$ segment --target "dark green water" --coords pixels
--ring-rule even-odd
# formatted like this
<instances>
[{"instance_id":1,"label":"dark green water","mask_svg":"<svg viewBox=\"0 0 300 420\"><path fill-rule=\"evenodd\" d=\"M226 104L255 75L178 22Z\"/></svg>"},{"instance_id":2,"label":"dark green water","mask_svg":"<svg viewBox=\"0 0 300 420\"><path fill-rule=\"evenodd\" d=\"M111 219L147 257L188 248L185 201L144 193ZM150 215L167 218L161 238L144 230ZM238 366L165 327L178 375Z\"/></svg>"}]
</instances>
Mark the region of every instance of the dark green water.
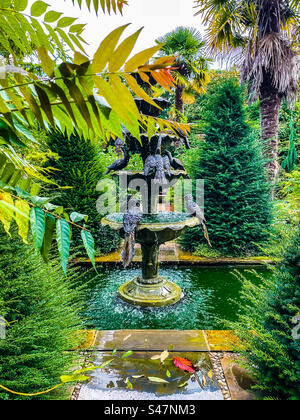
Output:
<instances>
[{"instance_id":1,"label":"dark green water","mask_svg":"<svg viewBox=\"0 0 300 420\"><path fill-rule=\"evenodd\" d=\"M223 320L234 321L242 310L239 306L242 283L234 276L233 271L237 270L247 278L256 283L260 281L253 272L253 268L238 267L173 267L160 269L161 275L181 286L185 294L183 300L172 306L161 308L143 308L131 306L120 299L117 292L119 287L124 283L139 275L140 270L103 269L99 276L92 279L92 272L86 275L86 280L90 280L87 296L88 303L85 315L88 317L89 323L88 327L102 330L131 329L226 329ZM271 276L270 272L265 267L255 267L255 271L260 275Z\"/></svg>"}]
</instances>

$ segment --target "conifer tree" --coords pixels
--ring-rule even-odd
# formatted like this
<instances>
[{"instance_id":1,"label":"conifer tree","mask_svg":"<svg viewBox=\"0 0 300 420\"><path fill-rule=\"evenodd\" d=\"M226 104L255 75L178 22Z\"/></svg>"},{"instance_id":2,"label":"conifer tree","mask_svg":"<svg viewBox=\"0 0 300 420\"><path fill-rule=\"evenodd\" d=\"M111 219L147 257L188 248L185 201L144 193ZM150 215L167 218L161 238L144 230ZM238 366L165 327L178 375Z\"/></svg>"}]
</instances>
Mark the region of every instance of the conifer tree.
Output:
<instances>
[{"instance_id":1,"label":"conifer tree","mask_svg":"<svg viewBox=\"0 0 300 420\"><path fill-rule=\"evenodd\" d=\"M58 132L49 136L48 141L49 148L54 152L58 154L60 158L50 162L50 166L59 170L53 172L53 177L59 185L63 187L72 187L61 192L56 204L64 206L70 212L75 211L89 216L86 226L91 232L95 240L95 245L96 251L107 253L119 247L119 236L112 230L106 227L101 226L101 217L96 208L96 204L99 194L96 190L97 184L104 175L109 157L104 161L100 159L101 152L100 147L85 140L77 135L71 135L69 139ZM75 246L82 244L80 233L74 231L72 239Z\"/></svg>"},{"instance_id":2,"label":"conifer tree","mask_svg":"<svg viewBox=\"0 0 300 420\"><path fill-rule=\"evenodd\" d=\"M254 135L247 124L243 104L242 92L235 78L217 80L211 84L207 95L204 116L205 129L204 127L205 141L198 158L194 165L193 179L205 179L205 215L212 245L226 255L248 255L257 252L256 244L264 241L268 236L268 230L271 220L271 213L270 192L264 168L264 164L258 139ZM203 235L200 228L195 228L184 235L182 242L186 249L194 251L203 240Z\"/></svg>"}]
</instances>

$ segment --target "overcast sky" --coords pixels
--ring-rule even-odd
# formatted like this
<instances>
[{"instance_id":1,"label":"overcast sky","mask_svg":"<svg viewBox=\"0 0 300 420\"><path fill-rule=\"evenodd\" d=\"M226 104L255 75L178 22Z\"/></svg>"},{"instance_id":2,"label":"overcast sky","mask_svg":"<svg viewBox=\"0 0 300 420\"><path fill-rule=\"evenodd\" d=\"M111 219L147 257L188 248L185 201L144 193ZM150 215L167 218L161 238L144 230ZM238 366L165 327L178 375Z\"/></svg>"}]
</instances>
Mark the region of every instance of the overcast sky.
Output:
<instances>
[{"instance_id":1,"label":"overcast sky","mask_svg":"<svg viewBox=\"0 0 300 420\"><path fill-rule=\"evenodd\" d=\"M137 52L155 45L155 39L170 31L178 26L189 26L194 27L204 33L203 28L200 23L200 17L194 17L195 10L193 8L194 4L194 0L128 0L129 6L125 6L123 16L117 15L104 15L101 11L97 17L93 11L89 12L84 6L81 11L78 6L73 6L71 0L44 0L51 6L47 9L63 12L65 16L78 17L80 22L77 23L87 23L87 27L83 35L89 44L87 48L87 52L91 57L95 52L100 43L107 34L117 27L129 23L133 24L125 31L128 36L144 25L144 28L136 45L135 52ZM35 0L30 0L31 5Z\"/></svg>"}]
</instances>

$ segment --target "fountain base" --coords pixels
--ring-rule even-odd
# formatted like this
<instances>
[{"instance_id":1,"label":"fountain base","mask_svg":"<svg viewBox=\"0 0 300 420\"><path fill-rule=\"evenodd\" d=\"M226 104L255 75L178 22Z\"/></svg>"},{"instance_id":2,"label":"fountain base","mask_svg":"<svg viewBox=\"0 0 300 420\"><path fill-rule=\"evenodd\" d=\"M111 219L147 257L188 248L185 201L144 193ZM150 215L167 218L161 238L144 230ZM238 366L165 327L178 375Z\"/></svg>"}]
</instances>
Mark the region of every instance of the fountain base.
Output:
<instances>
[{"instance_id":1,"label":"fountain base","mask_svg":"<svg viewBox=\"0 0 300 420\"><path fill-rule=\"evenodd\" d=\"M125 284L120 287L119 292L119 296L128 303L138 306L147 307L159 307L166 306L174 304L180 300L183 296L182 290L179 286L174 283L169 281L163 277L159 277L160 282L153 284L146 284L139 282L140 278L138 277Z\"/></svg>"}]
</instances>

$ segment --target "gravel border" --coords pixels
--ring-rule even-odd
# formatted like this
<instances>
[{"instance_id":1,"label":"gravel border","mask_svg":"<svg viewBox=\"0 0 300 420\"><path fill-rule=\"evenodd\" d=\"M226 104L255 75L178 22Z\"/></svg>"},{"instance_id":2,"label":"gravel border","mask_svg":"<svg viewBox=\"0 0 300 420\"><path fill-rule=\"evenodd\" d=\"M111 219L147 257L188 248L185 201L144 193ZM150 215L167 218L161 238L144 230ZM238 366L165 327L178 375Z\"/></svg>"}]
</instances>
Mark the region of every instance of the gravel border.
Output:
<instances>
[{"instance_id":1,"label":"gravel border","mask_svg":"<svg viewBox=\"0 0 300 420\"><path fill-rule=\"evenodd\" d=\"M232 399L228 384L223 370L221 362L221 358L224 356L224 352L216 352L212 353L210 352L209 354L212 364L215 375L222 392L225 401L231 401Z\"/></svg>"}]
</instances>

